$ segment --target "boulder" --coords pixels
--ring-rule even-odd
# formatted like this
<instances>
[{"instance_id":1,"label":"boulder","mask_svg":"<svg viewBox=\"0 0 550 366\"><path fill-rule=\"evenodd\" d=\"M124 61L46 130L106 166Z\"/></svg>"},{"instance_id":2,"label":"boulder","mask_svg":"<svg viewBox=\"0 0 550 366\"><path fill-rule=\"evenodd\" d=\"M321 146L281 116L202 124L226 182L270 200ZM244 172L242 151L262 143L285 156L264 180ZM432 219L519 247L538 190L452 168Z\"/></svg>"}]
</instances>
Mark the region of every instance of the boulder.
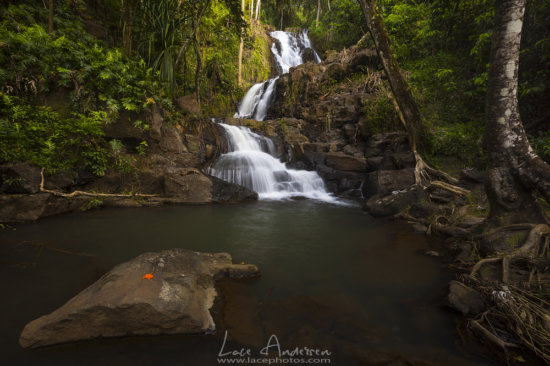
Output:
<instances>
[{"instance_id":1,"label":"boulder","mask_svg":"<svg viewBox=\"0 0 550 366\"><path fill-rule=\"evenodd\" d=\"M195 135L187 134L184 135L185 141L188 151L193 154L199 156L201 152L201 141L199 137Z\"/></svg>"},{"instance_id":2,"label":"boulder","mask_svg":"<svg viewBox=\"0 0 550 366\"><path fill-rule=\"evenodd\" d=\"M187 152L187 150L178 131L173 126L167 126L163 125L160 129L161 132L160 147L163 152L179 153Z\"/></svg>"},{"instance_id":3,"label":"boulder","mask_svg":"<svg viewBox=\"0 0 550 366\"><path fill-rule=\"evenodd\" d=\"M200 115L201 110L200 105L197 100L195 95L187 95L177 99L177 104L179 108L186 112L191 113L196 115Z\"/></svg>"},{"instance_id":4,"label":"boulder","mask_svg":"<svg viewBox=\"0 0 550 366\"><path fill-rule=\"evenodd\" d=\"M339 63L333 63L327 66L326 75L327 78L338 81L342 79L345 75L345 70L343 65Z\"/></svg>"},{"instance_id":5,"label":"boulder","mask_svg":"<svg viewBox=\"0 0 550 366\"><path fill-rule=\"evenodd\" d=\"M227 182L212 176L208 178L210 178L213 184L212 189L212 200L215 202L226 203L230 203L254 200L258 200L258 194L255 192L245 187Z\"/></svg>"},{"instance_id":6,"label":"boulder","mask_svg":"<svg viewBox=\"0 0 550 366\"><path fill-rule=\"evenodd\" d=\"M407 168L414 168L416 165L416 161L413 152L401 152L399 153L394 153L385 155L380 163L378 170L395 170Z\"/></svg>"},{"instance_id":7,"label":"boulder","mask_svg":"<svg viewBox=\"0 0 550 366\"><path fill-rule=\"evenodd\" d=\"M51 216L80 209L86 205L90 200L90 198L76 197L69 199L54 196L48 193L38 193L40 194L20 195L0 195L0 223L9 223L34 221L40 218Z\"/></svg>"},{"instance_id":8,"label":"boulder","mask_svg":"<svg viewBox=\"0 0 550 366\"><path fill-rule=\"evenodd\" d=\"M412 204L421 200L426 199L426 194L423 188L415 185L394 194L390 194L386 196L374 196L368 199L365 203L364 209L369 212L373 216L382 217L395 215L407 207L411 206Z\"/></svg>"},{"instance_id":9,"label":"boulder","mask_svg":"<svg viewBox=\"0 0 550 366\"><path fill-rule=\"evenodd\" d=\"M76 185L78 181L79 176L77 172L73 170L69 170L61 172L45 177L45 188L52 190L67 190Z\"/></svg>"},{"instance_id":10,"label":"boulder","mask_svg":"<svg viewBox=\"0 0 550 366\"><path fill-rule=\"evenodd\" d=\"M19 163L11 163L0 166L0 193L17 194L31 194L39 192L41 179L40 173L41 171L40 167L26 162Z\"/></svg>"},{"instance_id":11,"label":"boulder","mask_svg":"<svg viewBox=\"0 0 550 366\"><path fill-rule=\"evenodd\" d=\"M234 265L228 253L209 254L180 249L172 249L156 253L146 253L115 267L93 284L81 292L55 311L30 322L25 327L19 339L20 345L25 348L34 348L70 342L106 337L171 334L196 334L212 332L216 327L209 311L217 295L214 285L216 280L223 277L250 277L259 275L258 267L251 265Z\"/></svg>"},{"instance_id":12,"label":"boulder","mask_svg":"<svg viewBox=\"0 0 550 366\"><path fill-rule=\"evenodd\" d=\"M434 215L445 213L446 210L442 207L438 205L428 202L416 202L411 205L409 212L410 215L416 218L425 219L430 217Z\"/></svg>"},{"instance_id":13,"label":"boulder","mask_svg":"<svg viewBox=\"0 0 550 366\"><path fill-rule=\"evenodd\" d=\"M150 137L156 141L160 141L162 137L161 128L163 125L164 119L162 115L159 110L157 110L152 113L150 113L147 117L148 122L149 122L151 127L149 133Z\"/></svg>"},{"instance_id":14,"label":"boulder","mask_svg":"<svg viewBox=\"0 0 550 366\"><path fill-rule=\"evenodd\" d=\"M464 315L475 315L481 313L485 308L483 297L478 291L473 289L458 281L453 280L449 284L449 293L445 301L446 305L447 305L455 310L460 312Z\"/></svg>"},{"instance_id":15,"label":"boulder","mask_svg":"<svg viewBox=\"0 0 550 366\"><path fill-rule=\"evenodd\" d=\"M197 169L193 168L183 168L167 167L164 172L164 194L170 197L176 197L187 203L208 203L212 201L212 181Z\"/></svg>"},{"instance_id":16,"label":"boulder","mask_svg":"<svg viewBox=\"0 0 550 366\"><path fill-rule=\"evenodd\" d=\"M307 47L309 48L306 48L302 51L301 56L304 63L309 61L314 62L316 61L315 55L315 51L311 48Z\"/></svg>"},{"instance_id":17,"label":"boulder","mask_svg":"<svg viewBox=\"0 0 550 366\"><path fill-rule=\"evenodd\" d=\"M348 171L356 171L361 172L366 171L367 163L365 158L348 155L344 153L327 153L326 156L326 164L331 167L337 170Z\"/></svg>"},{"instance_id":18,"label":"boulder","mask_svg":"<svg viewBox=\"0 0 550 366\"><path fill-rule=\"evenodd\" d=\"M350 72L355 72L359 71L366 66L374 67L378 65L378 56L376 51L371 49L363 49L358 51L357 51L348 64L348 68Z\"/></svg>"},{"instance_id":19,"label":"boulder","mask_svg":"<svg viewBox=\"0 0 550 366\"><path fill-rule=\"evenodd\" d=\"M368 198L375 195L384 196L394 192L396 192L415 184L414 169L408 168L409 169L393 170L381 170L368 173L368 175L363 188L363 195Z\"/></svg>"}]
</instances>

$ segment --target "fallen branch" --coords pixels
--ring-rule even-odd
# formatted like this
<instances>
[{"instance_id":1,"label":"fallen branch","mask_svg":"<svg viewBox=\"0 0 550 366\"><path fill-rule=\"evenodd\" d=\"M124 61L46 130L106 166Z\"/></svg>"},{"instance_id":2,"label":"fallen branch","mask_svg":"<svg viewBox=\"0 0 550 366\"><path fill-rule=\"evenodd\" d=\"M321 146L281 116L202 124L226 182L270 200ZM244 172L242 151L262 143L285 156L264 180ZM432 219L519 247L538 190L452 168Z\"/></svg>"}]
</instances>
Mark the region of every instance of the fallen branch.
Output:
<instances>
[{"instance_id":1,"label":"fallen branch","mask_svg":"<svg viewBox=\"0 0 550 366\"><path fill-rule=\"evenodd\" d=\"M426 189L426 190L431 191L438 188L463 196L467 196L470 192L469 190L441 181L432 181ZM444 172L436 171L439 173L443 173Z\"/></svg>"},{"instance_id":2,"label":"fallen branch","mask_svg":"<svg viewBox=\"0 0 550 366\"><path fill-rule=\"evenodd\" d=\"M41 169L41 175L40 192L49 193L56 196L67 198L71 198L76 196L99 197L115 197L120 198L143 197L156 197L159 195L151 194L142 194L138 193L126 194L118 194L96 193L81 191L77 190L70 193L65 193L57 191L44 188L44 168Z\"/></svg>"},{"instance_id":3,"label":"fallen branch","mask_svg":"<svg viewBox=\"0 0 550 366\"><path fill-rule=\"evenodd\" d=\"M482 325L476 320L469 320L469 326L474 330L476 330L482 335L489 341L494 344L505 350L511 347L515 348L519 347L518 345L504 341L495 335Z\"/></svg>"}]
</instances>

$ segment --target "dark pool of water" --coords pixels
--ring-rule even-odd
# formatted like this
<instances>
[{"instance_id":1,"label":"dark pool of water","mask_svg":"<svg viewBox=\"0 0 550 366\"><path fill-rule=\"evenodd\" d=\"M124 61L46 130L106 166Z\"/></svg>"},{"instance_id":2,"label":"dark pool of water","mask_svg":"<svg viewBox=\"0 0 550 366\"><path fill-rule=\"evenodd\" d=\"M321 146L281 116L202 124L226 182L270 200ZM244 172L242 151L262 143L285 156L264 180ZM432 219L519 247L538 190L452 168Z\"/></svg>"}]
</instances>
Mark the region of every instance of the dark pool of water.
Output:
<instances>
[{"instance_id":1,"label":"dark pool of water","mask_svg":"<svg viewBox=\"0 0 550 366\"><path fill-rule=\"evenodd\" d=\"M414 234L406 224L373 219L356 207L345 207L309 201L261 202L238 205L185 206L144 209L108 209L56 217L0 231L0 254L4 309L1 313L0 363L12 365L217 365L217 357L226 328L231 340L227 348L250 348L256 353L273 333L284 348L307 347L330 350L332 365L372 364L405 359L436 365L483 365L492 363L463 346L457 334L451 313L439 305L445 294L446 284L452 276L438 259L423 254L433 246L424 236ZM263 277L254 281L223 281L220 288L225 307L218 307L214 315L221 330L216 335L149 337L104 340L59 346L35 351L23 350L17 345L18 336L26 323L57 308L115 265L148 251L158 251L176 247L206 252L228 251L236 261L259 265Z\"/></svg>"}]
</instances>

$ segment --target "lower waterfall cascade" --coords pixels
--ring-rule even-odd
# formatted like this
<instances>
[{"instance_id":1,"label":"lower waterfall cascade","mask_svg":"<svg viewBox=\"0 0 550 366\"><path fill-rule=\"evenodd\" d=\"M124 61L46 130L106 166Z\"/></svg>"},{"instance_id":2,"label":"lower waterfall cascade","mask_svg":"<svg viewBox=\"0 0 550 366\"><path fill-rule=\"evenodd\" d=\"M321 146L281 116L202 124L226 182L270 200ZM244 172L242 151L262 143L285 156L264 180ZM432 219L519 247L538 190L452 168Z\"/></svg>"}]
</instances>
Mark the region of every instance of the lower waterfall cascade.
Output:
<instances>
[{"instance_id":1,"label":"lower waterfall cascade","mask_svg":"<svg viewBox=\"0 0 550 366\"><path fill-rule=\"evenodd\" d=\"M295 197L303 197L333 203L341 203L331 193L327 192L325 185L321 177L314 171L288 169L285 164L273 156L277 151L271 139L252 132L249 128L218 123L224 130L228 144L229 152L221 156L209 169L209 174L229 182L244 186L258 193L260 199L277 200Z\"/></svg>"}]
</instances>

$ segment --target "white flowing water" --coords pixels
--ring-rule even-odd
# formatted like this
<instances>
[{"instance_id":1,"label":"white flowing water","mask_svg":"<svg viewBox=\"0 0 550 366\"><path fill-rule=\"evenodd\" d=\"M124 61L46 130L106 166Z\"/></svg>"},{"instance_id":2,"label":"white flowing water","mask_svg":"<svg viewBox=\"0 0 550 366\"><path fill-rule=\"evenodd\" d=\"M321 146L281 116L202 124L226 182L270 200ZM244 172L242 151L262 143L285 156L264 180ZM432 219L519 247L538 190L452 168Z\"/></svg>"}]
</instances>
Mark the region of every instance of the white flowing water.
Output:
<instances>
[{"instance_id":1,"label":"white flowing water","mask_svg":"<svg viewBox=\"0 0 550 366\"><path fill-rule=\"evenodd\" d=\"M277 200L295 197L303 197L333 203L341 203L331 194L327 192L322 178L314 171L288 169L285 164L273 156L276 152L275 146L269 138L256 134L246 127L230 125L219 123L226 133L228 145L230 151L219 158L209 170L210 174L226 181L247 187L258 193L260 199L266 199Z\"/></svg>"},{"instance_id":2,"label":"white flowing water","mask_svg":"<svg viewBox=\"0 0 550 366\"><path fill-rule=\"evenodd\" d=\"M288 73L290 68L303 64L303 53L307 48L312 50L315 62L319 63L321 60L317 53L313 50L312 45L305 30L298 35L292 33L280 31L275 31L270 33L271 36L279 41L280 45L280 50L275 43L272 44L271 49L275 59L278 70L280 74Z\"/></svg>"},{"instance_id":3,"label":"white flowing water","mask_svg":"<svg viewBox=\"0 0 550 366\"><path fill-rule=\"evenodd\" d=\"M314 171L288 169L285 164L276 158L277 152L271 139L257 134L247 128L218 123L224 129L227 140L229 152L221 156L209 169L210 174L226 181L246 187L258 193L260 199L269 199L276 200L294 197L304 197L334 203L340 203L336 198L326 191L325 185L321 177ZM287 73L291 67L297 66L303 63L302 56L305 50L310 49L316 62L322 61L312 48L306 30L299 34L277 31L273 31L270 36L278 40L278 45L274 43L271 48L277 68L279 73ZM243 99L235 116L237 118L253 118L261 122L265 117L272 101L278 76L263 82L252 86Z\"/></svg>"},{"instance_id":4,"label":"white flowing water","mask_svg":"<svg viewBox=\"0 0 550 366\"><path fill-rule=\"evenodd\" d=\"M276 42L272 44L271 49L275 62L278 73L281 74L288 73L290 68L297 66L303 63L303 54L306 50L310 49L313 55L315 62L322 62L317 53L312 48L306 29L299 34L280 31L274 31L270 33L271 37L278 40L278 48ZM267 112L273 101L275 86L279 76L263 82L253 85L242 100L237 112L234 117L237 118L252 118L261 122L266 117Z\"/></svg>"}]
</instances>

